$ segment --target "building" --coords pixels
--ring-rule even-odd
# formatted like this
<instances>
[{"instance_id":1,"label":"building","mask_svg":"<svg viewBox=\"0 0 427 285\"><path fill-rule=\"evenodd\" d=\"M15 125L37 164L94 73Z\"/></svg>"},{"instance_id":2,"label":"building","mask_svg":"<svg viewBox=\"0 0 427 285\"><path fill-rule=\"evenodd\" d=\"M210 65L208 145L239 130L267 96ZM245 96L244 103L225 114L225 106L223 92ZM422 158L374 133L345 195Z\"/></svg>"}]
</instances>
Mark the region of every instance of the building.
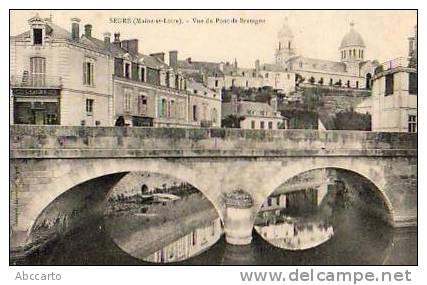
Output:
<instances>
[{"instance_id":1,"label":"building","mask_svg":"<svg viewBox=\"0 0 427 285\"><path fill-rule=\"evenodd\" d=\"M381 71L375 74L374 78L372 94L372 130L386 132L417 132L417 69L408 66L409 62L407 58L401 58L385 62Z\"/></svg>"},{"instance_id":2,"label":"building","mask_svg":"<svg viewBox=\"0 0 427 285\"><path fill-rule=\"evenodd\" d=\"M11 90L10 94L11 106L10 114L12 123L45 125L54 124L77 126L109 126L113 125L167 127L220 127L221 98L220 94L197 83L186 84L188 80L177 68L177 51L169 51L169 66L165 61L165 54L161 52L148 55L140 53L138 39L120 40L120 33L115 33L112 41L110 33L105 33L102 40L92 37L92 24L84 25L84 33L80 34L80 19L72 17L70 32L54 24L51 18L43 19L37 15L29 20L29 31L11 38Z\"/></svg>"},{"instance_id":3,"label":"building","mask_svg":"<svg viewBox=\"0 0 427 285\"><path fill-rule=\"evenodd\" d=\"M143 258L146 261L156 263L165 263L182 261L199 254L213 246L220 238L222 233L221 219L218 217L202 226L194 229L189 233L181 237L175 241L167 245L160 249L158 249L154 252Z\"/></svg>"},{"instance_id":4,"label":"building","mask_svg":"<svg viewBox=\"0 0 427 285\"><path fill-rule=\"evenodd\" d=\"M362 37L354 28L354 22L350 23L350 30L343 38L340 45L338 55L341 61L334 61L305 57L298 54L294 37L291 29L286 18L284 24L278 34L278 39L275 54L275 63L282 65L288 70L295 73L297 82L303 86L308 85L328 86L346 88L367 89L371 88L371 84L372 76L377 65L376 62L365 59L366 47Z\"/></svg>"},{"instance_id":5,"label":"building","mask_svg":"<svg viewBox=\"0 0 427 285\"><path fill-rule=\"evenodd\" d=\"M54 24L51 18L42 18L37 15L28 20L28 31L10 38L10 64L11 108L10 113L11 123L20 124L108 126L112 124L113 102L111 79L113 68L111 58L108 51L93 44L84 37L79 36L79 18L71 18L70 32Z\"/></svg>"},{"instance_id":6,"label":"building","mask_svg":"<svg viewBox=\"0 0 427 285\"><path fill-rule=\"evenodd\" d=\"M280 128L287 129L287 118L283 117L280 112L277 111L277 98L273 97L269 104L263 102L247 101L238 100L236 95L232 94L230 102L223 102L222 107L222 119L224 119L231 115L242 118L240 122L240 128L245 129L265 129L276 130Z\"/></svg>"},{"instance_id":7,"label":"building","mask_svg":"<svg viewBox=\"0 0 427 285\"><path fill-rule=\"evenodd\" d=\"M187 90L191 95L188 102L189 114L191 114L191 118L189 118L189 124L193 126L212 127L221 127L221 98L220 93L208 88L201 83L197 82L192 79L188 79Z\"/></svg>"},{"instance_id":8,"label":"building","mask_svg":"<svg viewBox=\"0 0 427 285\"><path fill-rule=\"evenodd\" d=\"M256 60L253 68L243 68L238 66L237 59L234 63L224 62L214 63L216 62L193 61L190 57L182 61L178 61L179 69L187 75L192 77L196 80L205 84L208 88L216 90L221 90L222 88L229 89L233 87L239 87L245 89L266 87L270 87L284 94L295 91L295 76L294 72L288 71L284 66L277 64L260 64L260 60Z\"/></svg>"},{"instance_id":9,"label":"building","mask_svg":"<svg viewBox=\"0 0 427 285\"><path fill-rule=\"evenodd\" d=\"M417 110L417 95L418 91L417 72L417 29L415 26L415 35L409 38L409 57L399 58L388 61L378 66L373 78L372 97L360 103L355 110L364 113L368 112L372 115L372 130L384 132L417 132L417 125L418 121ZM368 111L366 106L370 106L370 110Z\"/></svg>"}]
</instances>

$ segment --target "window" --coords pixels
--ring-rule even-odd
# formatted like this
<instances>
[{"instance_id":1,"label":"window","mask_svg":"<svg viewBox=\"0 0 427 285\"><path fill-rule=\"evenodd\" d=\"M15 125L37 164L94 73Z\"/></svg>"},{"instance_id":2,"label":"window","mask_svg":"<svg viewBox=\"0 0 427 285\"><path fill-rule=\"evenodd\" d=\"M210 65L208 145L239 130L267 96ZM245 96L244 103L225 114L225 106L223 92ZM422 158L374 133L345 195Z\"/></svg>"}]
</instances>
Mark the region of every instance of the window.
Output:
<instances>
[{"instance_id":1,"label":"window","mask_svg":"<svg viewBox=\"0 0 427 285\"><path fill-rule=\"evenodd\" d=\"M246 87L250 86L249 85L248 81L245 82Z\"/></svg>"},{"instance_id":2,"label":"window","mask_svg":"<svg viewBox=\"0 0 427 285\"><path fill-rule=\"evenodd\" d=\"M251 129L255 129L255 122L253 119L251 122Z\"/></svg>"},{"instance_id":3,"label":"window","mask_svg":"<svg viewBox=\"0 0 427 285\"><path fill-rule=\"evenodd\" d=\"M33 31L33 44L36 45L42 45L43 43L43 36L42 29L38 28L34 28Z\"/></svg>"},{"instance_id":4,"label":"window","mask_svg":"<svg viewBox=\"0 0 427 285\"><path fill-rule=\"evenodd\" d=\"M161 98L161 106L160 113L160 117L166 117L167 111L167 100L163 98L162 100Z\"/></svg>"},{"instance_id":5,"label":"window","mask_svg":"<svg viewBox=\"0 0 427 285\"><path fill-rule=\"evenodd\" d=\"M266 73L265 76L267 79L269 77L269 73Z\"/></svg>"},{"instance_id":6,"label":"window","mask_svg":"<svg viewBox=\"0 0 427 285\"><path fill-rule=\"evenodd\" d=\"M273 129L273 122L269 121L268 124L268 129L271 129L269 130Z\"/></svg>"},{"instance_id":7,"label":"window","mask_svg":"<svg viewBox=\"0 0 427 285\"><path fill-rule=\"evenodd\" d=\"M347 83L347 87L350 88L350 80L348 80Z\"/></svg>"},{"instance_id":8,"label":"window","mask_svg":"<svg viewBox=\"0 0 427 285\"><path fill-rule=\"evenodd\" d=\"M86 111L87 115L91 115L93 114L94 100L92 99L86 99Z\"/></svg>"},{"instance_id":9,"label":"window","mask_svg":"<svg viewBox=\"0 0 427 285\"><path fill-rule=\"evenodd\" d=\"M409 94L412 95L417 95L417 73L409 73Z\"/></svg>"},{"instance_id":10,"label":"window","mask_svg":"<svg viewBox=\"0 0 427 285\"><path fill-rule=\"evenodd\" d=\"M359 88L359 81L356 81L356 88Z\"/></svg>"},{"instance_id":11,"label":"window","mask_svg":"<svg viewBox=\"0 0 427 285\"><path fill-rule=\"evenodd\" d=\"M130 112L131 110L131 101L132 91L133 90L125 88L127 89L124 89L124 111L126 112Z\"/></svg>"},{"instance_id":12,"label":"window","mask_svg":"<svg viewBox=\"0 0 427 285\"><path fill-rule=\"evenodd\" d=\"M334 79L330 78L329 85L332 86L333 84L333 80Z\"/></svg>"},{"instance_id":13,"label":"window","mask_svg":"<svg viewBox=\"0 0 427 285\"><path fill-rule=\"evenodd\" d=\"M89 61L85 61L83 64L83 84L93 86L94 84L94 63Z\"/></svg>"},{"instance_id":14,"label":"window","mask_svg":"<svg viewBox=\"0 0 427 285\"><path fill-rule=\"evenodd\" d=\"M181 89L180 86L180 79L179 74L176 74L175 77L175 88L177 89Z\"/></svg>"},{"instance_id":15,"label":"window","mask_svg":"<svg viewBox=\"0 0 427 285\"><path fill-rule=\"evenodd\" d=\"M303 63L301 62L299 62L299 67L302 68L303 67Z\"/></svg>"},{"instance_id":16,"label":"window","mask_svg":"<svg viewBox=\"0 0 427 285\"><path fill-rule=\"evenodd\" d=\"M166 79L165 77L166 82L167 83L165 83L167 87L170 87L170 73L168 72L166 72Z\"/></svg>"},{"instance_id":17,"label":"window","mask_svg":"<svg viewBox=\"0 0 427 285\"><path fill-rule=\"evenodd\" d=\"M30 77L31 82L31 86L37 87L41 87L45 85L45 81L46 63L45 58L39 57L32 57L30 60L30 67L31 79Z\"/></svg>"},{"instance_id":18,"label":"window","mask_svg":"<svg viewBox=\"0 0 427 285\"><path fill-rule=\"evenodd\" d=\"M211 119L213 123L216 123L218 119L218 114L216 108L213 108L211 111Z\"/></svg>"},{"instance_id":19,"label":"window","mask_svg":"<svg viewBox=\"0 0 427 285\"><path fill-rule=\"evenodd\" d=\"M197 121L197 105L193 105L192 110L192 117L193 121Z\"/></svg>"},{"instance_id":20,"label":"window","mask_svg":"<svg viewBox=\"0 0 427 285\"><path fill-rule=\"evenodd\" d=\"M176 101L172 100L171 99L170 104L169 117L176 117L176 109L175 102Z\"/></svg>"},{"instance_id":21,"label":"window","mask_svg":"<svg viewBox=\"0 0 427 285\"><path fill-rule=\"evenodd\" d=\"M147 111L147 100L146 96L142 95L139 95L138 98L138 112L139 114L146 113Z\"/></svg>"},{"instance_id":22,"label":"window","mask_svg":"<svg viewBox=\"0 0 427 285\"><path fill-rule=\"evenodd\" d=\"M393 84L394 76L393 74L389 74L385 76L385 96L387 96L393 94Z\"/></svg>"},{"instance_id":23,"label":"window","mask_svg":"<svg viewBox=\"0 0 427 285\"><path fill-rule=\"evenodd\" d=\"M219 81L217 80L215 80L215 87L218 87L219 83Z\"/></svg>"},{"instance_id":24,"label":"window","mask_svg":"<svg viewBox=\"0 0 427 285\"><path fill-rule=\"evenodd\" d=\"M146 72L145 67L140 67L140 81L145 82L146 82Z\"/></svg>"},{"instance_id":25,"label":"window","mask_svg":"<svg viewBox=\"0 0 427 285\"><path fill-rule=\"evenodd\" d=\"M414 115L408 115L408 132L411 133L416 133L417 131L417 117Z\"/></svg>"},{"instance_id":26,"label":"window","mask_svg":"<svg viewBox=\"0 0 427 285\"><path fill-rule=\"evenodd\" d=\"M260 121L260 129L264 129L265 127L265 125L264 121Z\"/></svg>"},{"instance_id":27,"label":"window","mask_svg":"<svg viewBox=\"0 0 427 285\"><path fill-rule=\"evenodd\" d=\"M127 62L124 65L124 76L125 78L129 78L130 80L131 76L131 63Z\"/></svg>"}]
</instances>

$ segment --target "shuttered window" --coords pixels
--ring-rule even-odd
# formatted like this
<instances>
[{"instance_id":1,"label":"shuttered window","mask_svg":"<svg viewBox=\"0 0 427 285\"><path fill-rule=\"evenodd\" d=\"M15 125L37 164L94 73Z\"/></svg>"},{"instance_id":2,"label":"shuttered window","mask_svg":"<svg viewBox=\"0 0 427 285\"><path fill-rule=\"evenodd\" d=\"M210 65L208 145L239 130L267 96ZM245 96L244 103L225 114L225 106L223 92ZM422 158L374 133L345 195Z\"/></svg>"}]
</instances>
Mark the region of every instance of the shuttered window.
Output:
<instances>
[{"instance_id":1,"label":"shuttered window","mask_svg":"<svg viewBox=\"0 0 427 285\"><path fill-rule=\"evenodd\" d=\"M45 85L46 62L45 58L39 57L32 57L30 60L30 67L31 81L31 85L35 87L41 87Z\"/></svg>"},{"instance_id":2,"label":"shuttered window","mask_svg":"<svg viewBox=\"0 0 427 285\"><path fill-rule=\"evenodd\" d=\"M93 86L94 84L94 63L89 61L85 61L83 64L83 84Z\"/></svg>"}]
</instances>

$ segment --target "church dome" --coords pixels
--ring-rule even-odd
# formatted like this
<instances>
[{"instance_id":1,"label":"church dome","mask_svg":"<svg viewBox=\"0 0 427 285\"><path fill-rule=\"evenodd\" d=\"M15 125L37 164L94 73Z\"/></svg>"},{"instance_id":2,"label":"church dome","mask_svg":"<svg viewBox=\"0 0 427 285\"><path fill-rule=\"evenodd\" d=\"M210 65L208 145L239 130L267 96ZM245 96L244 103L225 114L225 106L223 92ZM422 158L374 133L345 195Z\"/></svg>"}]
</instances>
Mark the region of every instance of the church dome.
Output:
<instances>
[{"instance_id":1,"label":"church dome","mask_svg":"<svg viewBox=\"0 0 427 285\"><path fill-rule=\"evenodd\" d=\"M341 42L340 49L342 49L348 47L358 46L361 47L365 47L365 45L362 37L359 33L354 30L354 24L353 22L349 25L351 26L350 30L343 38Z\"/></svg>"}]
</instances>

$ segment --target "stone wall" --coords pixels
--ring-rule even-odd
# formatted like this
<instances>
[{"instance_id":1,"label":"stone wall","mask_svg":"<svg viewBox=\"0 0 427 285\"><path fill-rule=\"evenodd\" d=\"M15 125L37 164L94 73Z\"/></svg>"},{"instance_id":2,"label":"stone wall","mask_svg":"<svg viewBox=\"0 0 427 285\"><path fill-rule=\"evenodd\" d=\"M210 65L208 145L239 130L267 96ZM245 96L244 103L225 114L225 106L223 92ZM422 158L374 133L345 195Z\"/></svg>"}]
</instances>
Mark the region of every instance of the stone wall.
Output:
<instances>
[{"instance_id":1,"label":"stone wall","mask_svg":"<svg viewBox=\"0 0 427 285\"><path fill-rule=\"evenodd\" d=\"M337 155L414 156L417 148L417 135L405 133L385 133L350 131L328 131L322 132L311 130L252 130L230 129L189 129L100 127L88 128L82 127L32 126L16 125L10 127L11 158L32 158L119 157L170 157L257 156L285 156L300 155L307 156L318 155L322 156Z\"/></svg>"}]
</instances>

